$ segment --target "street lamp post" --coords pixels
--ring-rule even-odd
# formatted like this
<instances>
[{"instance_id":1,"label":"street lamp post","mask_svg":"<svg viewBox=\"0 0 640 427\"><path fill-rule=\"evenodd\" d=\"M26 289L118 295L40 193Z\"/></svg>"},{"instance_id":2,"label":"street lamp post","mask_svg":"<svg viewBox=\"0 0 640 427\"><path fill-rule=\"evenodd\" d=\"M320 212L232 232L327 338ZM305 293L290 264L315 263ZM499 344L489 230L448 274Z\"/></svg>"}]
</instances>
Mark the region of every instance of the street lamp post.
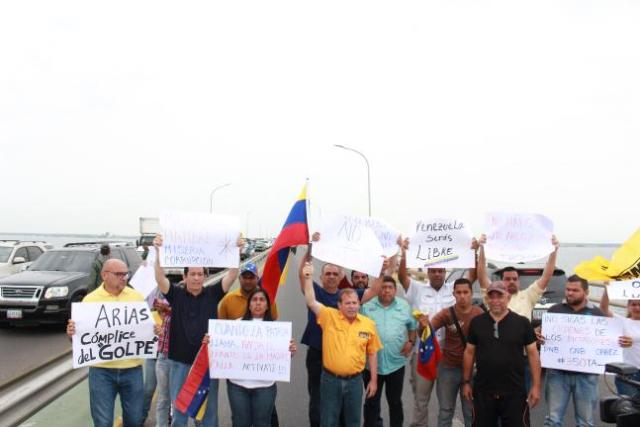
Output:
<instances>
[{"instance_id":1,"label":"street lamp post","mask_svg":"<svg viewBox=\"0 0 640 427\"><path fill-rule=\"evenodd\" d=\"M367 169L367 173L368 195L368 212L370 218L371 216L371 193L370 172L370 168L368 160L365 155L361 152L352 148L342 145L338 144L334 144L335 147L354 152L360 155L365 161Z\"/></svg>"},{"instance_id":2,"label":"street lamp post","mask_svg":"<svg viewBox=\"0 0 640 427\"><path fill-rule=\"evenodd\" d=\"M213 200L213 196L216 191L220 189L228 186L232 184L231 183L227 183L218 186L213 189L210 194L210 213L212 213Z\"/></svg>"}]
</instances>

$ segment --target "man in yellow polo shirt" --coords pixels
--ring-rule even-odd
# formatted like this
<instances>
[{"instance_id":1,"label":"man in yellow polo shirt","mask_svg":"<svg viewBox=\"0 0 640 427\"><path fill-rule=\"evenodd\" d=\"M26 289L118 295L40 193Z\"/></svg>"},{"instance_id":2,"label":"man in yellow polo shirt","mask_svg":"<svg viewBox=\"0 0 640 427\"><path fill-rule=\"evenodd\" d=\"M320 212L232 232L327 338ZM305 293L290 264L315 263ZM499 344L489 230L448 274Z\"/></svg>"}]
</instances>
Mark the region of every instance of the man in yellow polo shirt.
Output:
<instances>
[{"instance_id":1,"label":"man in yellow polo shirt","mask_svg":"<svg viewBox=\"0 0 640 427\"><path fill-rule=\"evenodd\" d=\"M248 297L259 285L259 276L257 267L255 263L250 262L245 264L241 269L239 279L240 286L236 289L225 296L220 303L218 310L218 319L227 320L235 320L243 317L248 307ZM273 321L278 319L278 312L276 303L272 300L271 305L271 313Z\"/></svg>"},{"instance_id":2,"label":"man in yellow polo shirt","mask_svg":"<svg viewBox=\"0 0 640 427\"><path fill-rule=\"evenodd\" d=\"M138 427L142 425L143 419L143 380L142 359L127 359L98 364L89 368L89 380L90 406L93 422L96 427L113 427L114 408L116 396L119 392L122 405L123 427ZM126 286L129 273L127 266L123 261L116 259L109 259L103 265L101 275L103 282L99 287L84 298L82 302L133 302L144 301L143 296L135 290ZM67 333L70 338L75 334L75 323L70 319L67 326Z\"/></svg>"},{"instance_id":3,"label":"man in yellow polo shirt","mask_svg":"<svg viewBox=\"0 0 640 427\"><path fill-rule=\"evenodd\" d=\"M377 335L375 324L372 320L359 314L360 305L357 293L353 289L347 288L340 291L337 310L323 305L316 300L312 279L313 267L310 262L306 262L303 268L305 302L310 309L316 316L318 325L322 328L322 369L320 392L322 397L320 410L321 414L320 426L325 427L334 427L339 425L341 410L343 414L345 427L359 427L361 423L362 399L362 373L368 360L371 372L371 378L366 389L366 398L374 397L377 389L377 351L383 347Z\"/></svg>"}]
</instances>

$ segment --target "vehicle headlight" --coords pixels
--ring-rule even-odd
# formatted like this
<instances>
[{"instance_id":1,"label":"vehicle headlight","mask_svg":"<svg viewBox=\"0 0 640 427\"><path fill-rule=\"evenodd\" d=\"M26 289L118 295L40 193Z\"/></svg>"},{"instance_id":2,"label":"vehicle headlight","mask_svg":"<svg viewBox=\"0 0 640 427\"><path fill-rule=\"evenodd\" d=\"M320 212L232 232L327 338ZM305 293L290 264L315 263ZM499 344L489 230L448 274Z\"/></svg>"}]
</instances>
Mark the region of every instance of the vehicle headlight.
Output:
<instances>
[{"instance_id":1,"label":"vehicle headlight","mask_svg":"<svg viewBox=\"0 0 640 427\"><path fill-rule=\"evenodd\" d=\"M44 299L59 298L64 297L68 295L68 287L64 286L60 287L52 287L47 289L44 295Z\"/></svg>"}]
</instances>

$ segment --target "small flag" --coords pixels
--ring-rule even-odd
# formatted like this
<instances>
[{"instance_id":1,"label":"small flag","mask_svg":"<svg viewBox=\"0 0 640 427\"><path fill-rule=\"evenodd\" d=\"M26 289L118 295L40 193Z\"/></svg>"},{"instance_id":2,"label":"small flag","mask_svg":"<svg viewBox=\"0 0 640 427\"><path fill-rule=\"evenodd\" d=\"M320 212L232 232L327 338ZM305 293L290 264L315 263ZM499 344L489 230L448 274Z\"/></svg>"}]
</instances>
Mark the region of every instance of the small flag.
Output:
<instances>
[{"instance_id":1,"label":"small flag","mask_svg":"<svg viewBox=\"0 0 640 427\"><path fill-rule=\"evenodd\" d=\"M423 329L420 339L418 349L418 354L417 373L427 380L434 381L437 376L437 366L442 356L439 343L429 323L426 328ZM420 313L414 312L414 316L419 317Z\"/></svg>"},{"instance_id":2,"label":"small flag","mask_svg":"<svg viewBox=\"0 0 640 427\"><path fill-rule=\"evenodd\" d=\"M180 412L185 413L195 419L200 409L204 406L209 390L210 379L209 374L209 361L207 345L203 343L176 399L175 405Z\"/></svg>"}]
</instances>

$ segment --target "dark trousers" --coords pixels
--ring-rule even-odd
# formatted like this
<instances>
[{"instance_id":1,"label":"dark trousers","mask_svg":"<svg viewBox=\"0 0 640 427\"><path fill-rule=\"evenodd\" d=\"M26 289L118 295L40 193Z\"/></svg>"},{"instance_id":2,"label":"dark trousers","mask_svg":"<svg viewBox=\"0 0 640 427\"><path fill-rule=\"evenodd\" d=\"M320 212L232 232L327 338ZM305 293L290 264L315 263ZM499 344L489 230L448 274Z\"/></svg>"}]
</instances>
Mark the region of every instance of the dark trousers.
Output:
<instances>
[{"instance_id":1,"label":"dark trousers","mask_svg":"<svg viewBox=\"0 0 640 427\"><path fill-rule=\"evenodd\" d=\"M380 415L381 409L381 400L383 388L386 384L385 393L389 407L390 423L390 427L402 427L404 418L402 400L402 393L405 369L403 367L387 375L378 375L377 384L377 390L375 396L365 400L364 407L364 427L383 427L382 419ZM366 370L363 373L364 384L366 389L371 377L370 371Z\"/></svg>"},{"instance_id":2,"label":"dark trousers","mask_svg":"<svg viewBox=\"0 0 640 427\"><path fill-rule=\"evenodd\" d=\"M526 400L527 396L523 393L509 393L501 394L484 392L480 390L474 390L474 398L473 403L475 414L474 427L496 427L500 421L500 427L530 427L529 409Z\"/></svg>"}]
</instances>

